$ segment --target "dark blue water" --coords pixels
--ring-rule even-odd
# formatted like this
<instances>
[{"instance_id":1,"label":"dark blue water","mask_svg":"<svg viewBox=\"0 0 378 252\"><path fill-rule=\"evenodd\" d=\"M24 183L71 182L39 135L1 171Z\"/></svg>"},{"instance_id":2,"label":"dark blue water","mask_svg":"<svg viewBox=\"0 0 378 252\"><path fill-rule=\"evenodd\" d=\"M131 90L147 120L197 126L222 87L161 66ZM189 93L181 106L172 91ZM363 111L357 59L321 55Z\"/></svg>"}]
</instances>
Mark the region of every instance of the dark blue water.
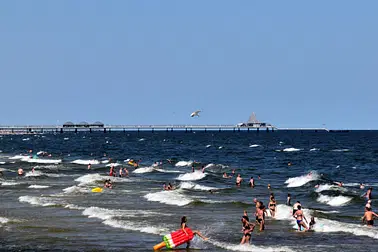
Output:
<instances>
[{"instance_id":1,"label":"dark blue water","mask_svg":"<svg viewBox=\"0 0 378 252\"><path fill-rule=\"evenodd\" d=\"M283 132L154 132L73 133L34 135L3 135L0 139L0 165L3 175L0 179L0 249L22 251L26 250L105 251L151 251L153 246L161 241L162 236L179 228L181 216L188 215L188 225L211 238L207 243L196 237L192 242L192 248L209 251L297 251L305 249L309 251L350 251L361 250L361 245L367 251L377 251L378 228L367 228L361 221L364 211L365 199L361 197L368 187L373 187L373 197L378 186L378 131L356 131L341 133L317 132ZM242 236L240 219L245 209L253 219L254 208L253 199L257 198L267 205L272 191L278 202L276 218L267 217L266 231L253 233L251 245L239 245ZM292 202L301 201L306 217L315 216L314 232L296 232L295 220L291 216L291 208L285 205L288 192L292 195ZM112 163L116 171L125 166L131 175L127 178L112 178L107 176ZM227 179L222 178L223 172L230 174L233 169L244 178L240 188L235 186L235 178ZM104 180L109 178L113 181L114 187L97 194L90 191L94 188L103 186ZM177 188L172 191L162 191L162 183L171 183ZM140 160L140 167L136 169L127 164L129 159ZM247 182L252 175L256 180L256 188L250 188ZM19 178L16 170L22 166L27 175ZM48 152L51 156L36 155L40 151ZM335 186L334 181L343 182L343 187ZM365 184L365 189L360 189L359 183ZM191 168L193 161L196 169L194 173ZM87 169L87 163L92 163L91 170ZM373 211L377 204L373 198Z\"/></svg>"}]
</instances>

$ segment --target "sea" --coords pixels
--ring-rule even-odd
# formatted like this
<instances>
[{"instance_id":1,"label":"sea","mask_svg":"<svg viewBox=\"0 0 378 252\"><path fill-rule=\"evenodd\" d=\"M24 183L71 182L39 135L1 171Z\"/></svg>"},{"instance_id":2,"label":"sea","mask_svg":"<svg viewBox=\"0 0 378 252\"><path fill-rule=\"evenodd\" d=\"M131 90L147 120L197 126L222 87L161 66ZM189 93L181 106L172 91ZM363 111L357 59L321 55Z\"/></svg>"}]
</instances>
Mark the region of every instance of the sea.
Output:
<instances>
[{"instance_id":1,"label":"sea","mask_svg":"<svg viewBox=\"0 0 378 252\"><path fill-rule=\"evenodd\" d=\"M206 242L195 236L188 250L182 244L177 251L378 251L378 227L367 227L362 221L366 199L361 197L369 187L373 188L373 210L377 209L376 192L378 188L378 131L322 132L303 131L243 132L194 131L190 132L141 131L137 132L74 132L0 136L0 251L152 251L153 246L161 242L163 236L179 229L181 216L187 216L189 227L210 238ZM266 229L260 232L255 228L250 244L240 245L242 234L241 218L245 209L253 223L255 209L254 198L268 205L270 192L274 194L277 201L277 213L275 217L266 216ZM292 195L292 204L300 200L307 220L314 216L316 223L312 232L298 232L295 220L291 215L293 207L285 205L288 193ZM112 165L118 174L119 168L128 168L129 177L108 177ZM113 182L113 189L105 189L101 192L92 192L92 188L101 187L108 178ZM235 178L238 173L244 179L240 187L235 186ZM171 183L175 189L170 191L163 190L163 183ZM140 161L138 169L128 164L131 159ZM247 183L252 176L255 180L256 186L252 189ZM232 174L233 169L236 174L231 178L222 178L223 173ZM24 169L25 176L17 176L18 168ZM334 182L343 182L343 187L337 186ZM360 189L361 182L366 188Z\"/></svg>"}]
</instances>

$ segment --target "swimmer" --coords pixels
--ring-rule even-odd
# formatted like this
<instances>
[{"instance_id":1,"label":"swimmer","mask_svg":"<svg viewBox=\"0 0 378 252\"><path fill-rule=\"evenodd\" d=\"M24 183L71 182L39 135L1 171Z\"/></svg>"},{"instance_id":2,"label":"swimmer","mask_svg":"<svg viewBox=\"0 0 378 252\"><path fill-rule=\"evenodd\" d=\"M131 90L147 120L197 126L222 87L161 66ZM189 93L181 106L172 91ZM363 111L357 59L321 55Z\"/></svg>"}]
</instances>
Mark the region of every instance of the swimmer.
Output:
<instances>
[{"instance_id":1,"label":"swimmer","mask_svg":"<svg viewBox=\"0 0 378 252\"><path fill-rule=\"evenodd\" d=\"M91 168L91 164L89 163L87 167L88 170L92 169Z\"/></svg>"},{"instance_id":2,"label":"swimmer","mask_svg":"<svg viewBox=\"0 0 378 252\"><path fill-rule=\"evenodd\" d=\"M181 228L186 235L188 236L188 234L185 229L187 227L188 227L186 223L187 223L187 219L186 216L183 216L181 219ZM202 235L199 231L195 230L194 230L192 231L194 235L198 235L201 238L206 241L206 240L210 239ZM189 248L190 246L190 241L187 242L187 247L185 248Z\"/></svg>"},{"instance_id":3,"label":"swimmer","mask_svg":"<svg viewBox=\"0 0 378 252\"><path fill-rule=\"evenodd\" d=\"M261 176L259 174L258 177L259 181L261 178Z\"/></svg>"},{"instance_id":4,"label":"swimmer","mask_svg":"<svg viewBox=\"0 0 378 252\"><path fill-rule=\"evenodd\" d=\"M341 182L332 182L335 184L339 186L340 187L344 186L343 185L343 183Z\"/></svg>"},{"instance_id":5,"label":"swimmer","mask_svg":"<svg viewBox=\"0 0 378 252\"><path fill-rule=\"evenodd\" d=\"M251 234L253 231L255 227L255 225L250 223L249 224L249 220L247 216L242 216L241 223L242 221L242 228L243 236L240 244L249 244L251 236Z\"/></svg>"},{"instance_id":6,"label":"swimmer","mask_svg":"<svg viewBox=\"0 0 378 252\"><path fill-rule=\"evenodd\" d=\"M195 171L194 164L192 164L192 171L194 174Z\"/></svg>"},{"instance_id":7,"label":"swimmer","mask_svg":"<svg viewBox=\"0 0 378 252\"><path fill-rule=\"evenodd\" d=\"M239 187L240 187L241 183L243 179L242 179L240 174L239 173L236 179L236 186Z\"/></svg>"},{"instance_id":8,"label":"swimmer","mask_svg":"<svg viewBox=\"0 0 378 252\"><path fill-rule=\"evenodd\" d=\"M163 190L168 190L165 182L163 185Z\"/></svg>"},{"instance_id":9,"label":"swimmer","mask_svg":"<svg viewBox=\"0 0 378 252\"><path fill-rule=\"evenodd\" d=\"M232 178L232 176L226 174L226 172L223 173L223 178Z\"/></svg>"},{"instance_id":10,"label":"swimmer","mask_svg":"<svg viewBox=\"0 0 378 252\"><path fill-rule=\"evenodd\" d=\"M123 173L122 166L119 170L119 177L122 177L123 175Z\"/></svg>"},{"instance_id":11,"label":"swimmer","mask_svg":"<svg viewBox=\"0 0 378 252\"><path fill-rule=\"evenodd\" d=\"M309 229L312 230L313 230L314 225L316 224L315 219L314 217L311 217L311 220L309 224Z\"/></svg>"},{"instance_id":12,"label":"swimmer","mask_svg":"<svg viewBox=\"0 0 378 252\"><path fill-rule=\"evenodd\" d=\"M288 162L288 166L291 166L293 164L290 162Z\"/></svg>"},{"instance_id":13,"label":"swimmer","mask_svg":"<svg viewBox=\"0 0 378 252\"><path fill-rule=\"evenodd\" d=\"M205 171L205 166L203 164L202 169L202 173L206 172Z\"/></svg>"},{"instance_id":14,"label":"swimmer","mask_svg":"<svg viewBox=\"0 0 378 252\"><path fill-rule=\"evenodd\" d=\"M254 179L252 176L249 182L249 186L253 188L255 187Z\"/></svg>"},{"instance_id":15,"label":"swimmer","mask_svg":"<svg viewBox=\"0 0 378 252\"><path fill-rule=\"evenodd\" d=\"M111 177L115 175L114 172L115 174L114 169L114 168L112 165L109 172L109 176L111 176Z\"/></svg>"},{"instance_id":16,"label":"swimmer","mask_svg":"<svg viewBox=\"0 0 378 252\"><path fill-rule=\"evenodd\" d=\"M371 208L371 200L368 200L366 205L365 206L365 210L369 208Z\"/></svg>"},{"instance_id":17,"label":"swimmer","mask_svg":"<svg viewBox=\"0 0 378 252\"><path fill-rule=\"evenodd\" d=\"M270 191L271 188L271 185L269 183L267 187Z\"/></svg>"},{"instance_id":18,"label":"swimmer","mask_svg":"<svg viewBox=\"0 0 378 252\"><path fill-rule=\"evenodd\" d=\"M365 187L363 183L360 183L360 189L364 189Z\"/></svg>"},{"instance_id":19,"label":"swimmer","mask_svg":"<svg viewBox=\"0 0 378 252\"><path fill-rule=\"evenodd\" d=\"M32 173L34 173L35 169L35 167L32 167L32 171L31 169Z\"/></svg>"},{"instance_id":20,"label":"swimmer","mask_svg":"<svg viewBox=\"0 0 378 252\"><path fill-rule=\"evenodd\" d=\"M129 173L126 167L124 169L125 177L128 177L129 175Z\"/></svg>"},{"instance_id":21,"label":"swimmer","mask_svg":"<svg viewBox=\"0 0 378 252\"><path fill-rule=\"evenodd\" d=\"M366 197L367 200L371 200L372 198L372 187L370 187L367 191L362 197Z\"/></svg>"},{"instance_id":22,"label":"swimmer","mask_svg":"<svg viewBox=\"0 0 378 252\"><path fill-rule=\"evenodd\" d=\"M318 188L319 188L319 186L321 185L317 184L313 187Z\"/></svg>"},{"instance_id":23,"label":"swimmer","mask_svg":"<svg viewBox=\"0 0 378 252\"><path fill-rule=\"evenodd\" d=\"M287 199L286 205L289 206L291 206L291 194L288 194Z\"/></svg>"},{"instance_id":24,"label":"swimmer","mask_svg":"<svg viewBox=\"0 0 378 252\"><path fill-rule=\"evenodd\" d=\"M23 176L24 174L24 172L22 168L19 168L17 172L18 174L18 176Z\"/></svg>"},{"instance_id":25,"label":"swimmer","mask_svg":"<svg viewBox=\"0 0 378 252\"><path fill-rule=\"evenodd\" d=\"M274 218L275 217L276 209L276 201L274 197L275 196L271 197L270 201L268 205L268 207L270 211L271 216Z\"/></svg>"},{"instance_id":26,"label":"swimmer","mask_svg":"<svg viewBox=\"0 0 378 252\"><path fill-rule=\"evenodd\" d=\"M298 205L298 207L297 211L296 211L294 216L296 219L298 227L298 231L301 231L301 226L302 226L307 230L309 230L307 226L304 222L303 220L305 220L307 223L307 220L304 215L303 211L301 209L301 205Z\"/></svg>"},{"instance_id":27,"label":"swimmer","mask_svg":"<svg viewBox=\"0 0 378 252\"><path fill-rule=\"evenodd\" d=\"M366 219L366 223L368 227L372 227L374 224L374 216L378 218L378 215L376 213L372 212L372 209L371 208L367 208L365 213L363 217L362 218L363 223Z\"/></svg>"},{"instance_id":28,"label":"swimmer","mask_svg":"<svg viewBox=\"0 0 378 252\"><path fill-rule=\"evenodd\" d=\"M174 187L170 184L172 183L168 183L167 190L174 190Z\"/></svg>"},{"instance_id":29,"label":"swimmer","mask_svg":"<svg viewBox=\"0 0 378 252\"><path fill-rule=\"evenodd\" d=\"M232 176L236 175L235 174L235 169L233 169L231 175Z\"/></svg>"}]
</instances>

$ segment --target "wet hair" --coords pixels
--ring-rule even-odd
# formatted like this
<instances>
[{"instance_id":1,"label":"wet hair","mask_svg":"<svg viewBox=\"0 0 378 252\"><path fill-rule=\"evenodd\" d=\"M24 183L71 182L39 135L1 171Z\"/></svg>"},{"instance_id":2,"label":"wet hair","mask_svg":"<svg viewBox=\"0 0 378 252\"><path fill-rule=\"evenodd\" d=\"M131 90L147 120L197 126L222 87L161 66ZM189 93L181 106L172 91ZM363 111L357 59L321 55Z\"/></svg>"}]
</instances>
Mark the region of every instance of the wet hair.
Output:
<instances>
[{"instance_id":1,"label":"wet hair","mask_svg":"<svg viewBox=\"0 0 378 252\"><path fill-rule=\"evenodd\" d=\"M184 215L181 219L181 224L188 222L187 221L186 215L185 217Z\"/></svg>"},{"instance_id":2,"label":"wet hair","mask_svg":"<svg viewBox=\"0 0 378 252\"><path fill-rule=\"evenodd\" d=\"M366 207L367 212L368 211L371 211L371 207Z\"/></svg>"},{"instance_id":3,"label":"wet hair","mask_svg":"<svg viewBox=\"0 0 378 252\"><path fill-rule=\"evenodd\" d=\"M291 195L292 194L288 193L288 197L291 197Z\"/></svg>"},{"instance_id":4,"label":"wet hair","mask_svg":"<svg viewBox=\"0 0 378 252\"><path fill-rule=\"evenodd\" d=\"M298 205L297 208L299 210L301 210L301 205Z\"/></svg>"},{"instance_id":5,"label":"wet hair","mask_svg":"<svg viewBox=\"0 0 378 252\"><path fill-rule=\"evenodd\" d=\"M249 222L249 217L247 216L242 216L241 222L242 220L243 222L243 218L244 219Z\"/></svg>"}]
</instances>

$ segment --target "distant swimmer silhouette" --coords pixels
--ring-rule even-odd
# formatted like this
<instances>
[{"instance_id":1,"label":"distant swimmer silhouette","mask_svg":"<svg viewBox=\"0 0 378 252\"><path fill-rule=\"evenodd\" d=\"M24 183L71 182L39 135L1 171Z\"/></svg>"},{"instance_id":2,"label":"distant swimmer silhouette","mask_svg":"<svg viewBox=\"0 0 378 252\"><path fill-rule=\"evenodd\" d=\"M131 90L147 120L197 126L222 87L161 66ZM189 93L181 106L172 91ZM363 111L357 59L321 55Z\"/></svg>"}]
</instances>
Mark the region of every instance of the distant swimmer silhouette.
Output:
<instances>
[{"instance_id":1,"label":"distant swimmer silhouette","mask_svg":"<svg viewBox=\"0 0 378 252\"><path fill-rule=\"evenodd\" d=\"M197 116L199 117L199 113L202 111L198 110L193 112L189 115L192 117Z\"/></svg>"}]
</instances>

